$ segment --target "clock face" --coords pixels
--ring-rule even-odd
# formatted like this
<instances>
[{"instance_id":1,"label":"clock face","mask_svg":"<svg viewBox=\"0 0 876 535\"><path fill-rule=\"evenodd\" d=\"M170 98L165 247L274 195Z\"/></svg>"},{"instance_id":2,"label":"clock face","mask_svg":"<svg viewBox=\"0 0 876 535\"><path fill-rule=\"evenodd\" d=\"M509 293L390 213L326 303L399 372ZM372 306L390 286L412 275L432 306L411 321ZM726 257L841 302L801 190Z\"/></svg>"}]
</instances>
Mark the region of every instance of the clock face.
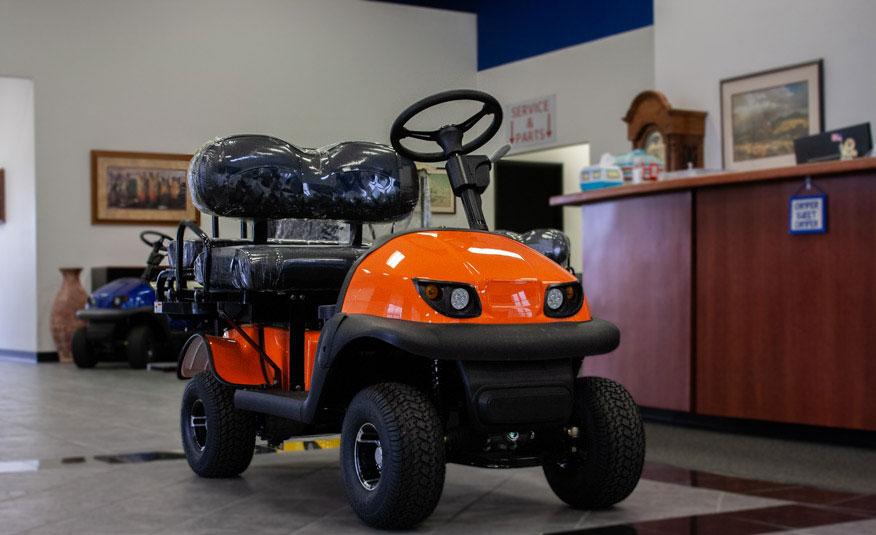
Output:
<instances>
[{"instance_id":1,"label":"clock face","mask_svg":"<svg viewBox=\"0 0 876 535\"><path fill-rule=\"evenodd\" d=\"M658 159L662 162L666 163L666 147L663 134L659 130L654 130L648 134L647 134L644 145L644 149L646 153Z\"/></svg>"}]
</instances>

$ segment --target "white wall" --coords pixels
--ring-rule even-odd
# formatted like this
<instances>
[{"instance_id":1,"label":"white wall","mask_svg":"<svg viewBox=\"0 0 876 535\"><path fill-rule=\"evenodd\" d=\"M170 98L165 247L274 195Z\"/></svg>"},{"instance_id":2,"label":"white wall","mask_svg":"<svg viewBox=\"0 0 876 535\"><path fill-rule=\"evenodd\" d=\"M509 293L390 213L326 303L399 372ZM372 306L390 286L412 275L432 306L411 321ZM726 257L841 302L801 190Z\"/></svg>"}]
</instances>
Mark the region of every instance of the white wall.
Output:
<instances>
[{"instance_id":1,"label":"white wall","mask_svg":"<svg viewBox=\"0 0 876 535\"><path fill-rule=\"evenodd\" d=\"M35 83L39 334L38 346L25 349L53 350L47 316L59 284L58 265L81 265L87 269L96 265L138 265L148 252L136 238L142 227L90 225L90 149L191 153L201 143L214 136L243 132L273 134L304 146L316 146L349 138L387 142L390 123L405 106L434 91L476 85L476 35L474 15L354 0L215 0L120 2L113 0L52 1L0 0L0 74L29 77ZM224 227L237 233L235 222Z\"/></svg>"},{"instance_id":2,"label":"white wall","mask_svg":"<svg viewBox=\"0 0 876 535\"><path fill-rule=\"evenodd\" d=\"M0 166L5 172L5 203L6 223L0 223L0 250L4 259L0 279L0 350L8 350L34 352L37 342L37 318L36 245L34 147L34 105L33 84L31 80L18 78L0 77Z\"/></svg>"},{"instance_id":3,"label":"white wall","mask_svg":"<svg viewBox=\"0 0 876 535\"><path fill-rule=\"evenodd\" d=\"M704 146L706 167L721 167L721 143L719 85L723 79L820 58L824 58L825 127L831 129L868 121L876 125L876 64L872 58L876 45L876 3L871 0L845 0L841 2L814 0L655 0L655 79L657 89L665 93L673 106L708 111Z\"/></svg>"},{"instance_id":4,"label":"white wall","mask_svg":"<svg viewBox=\"0 0 876 535\"><path fill-rule=\"evenodd\" d=\"M531 98L555 94L557 107L556 146L588 143L594 161L604 152L618 153L630 150L630 145L626 138L626 128L622 119L634 97L643 90L654 86L654 67L653 28L647 27L478 72L478 88L492 94L504 105ZM564 220L567 231L576 248L572 259L580 266L580 207L564 208ZM484 196L484 210L488 222L492 223L494 216L494 197L491 189ZM500 146L504 137L499 135L482 151L487 155ZM579 191L577 184L564 180L565 192Z\"/></svg>"},{"instance_id":5,"label":"white wall","mask_svg":"<svg viewBox=\"0 0 876 535\"><path fill-rule=\"evenodd\" d=\"M563 164L563 191L575 191L580 189L580 168L590 165L590 149L588 144L579 144L564 147L542 150L505 157L507 161L515 161L559 163ZM581 232L581 209L563 209L563 216L564 232L569 236L571 243L570 257L572 267L579 273L582 268Z\"/></svg>"}]
</instances>

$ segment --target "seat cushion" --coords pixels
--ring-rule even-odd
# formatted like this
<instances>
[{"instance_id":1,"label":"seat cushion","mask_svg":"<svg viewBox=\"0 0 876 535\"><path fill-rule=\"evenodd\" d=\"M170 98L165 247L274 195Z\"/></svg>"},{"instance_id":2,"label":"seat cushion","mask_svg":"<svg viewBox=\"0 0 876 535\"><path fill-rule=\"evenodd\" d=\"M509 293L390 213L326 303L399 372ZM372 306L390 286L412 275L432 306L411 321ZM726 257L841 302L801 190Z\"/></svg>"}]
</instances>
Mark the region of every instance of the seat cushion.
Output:
<instances>
[{"instance_id":1,"label":"seat cushion","mask_svg":"<svg viewBox=\"0 0 876 535\"><path fill-rule=\"evenodd\" d=\"M255 291L279 291L329 289L338 289L355 261L368 247L352 247L348 245L313 245L261 244L257 245L241 245L213 248L211 257L210 278L211 287L218 289L243 289ZM207 252L203 252L197 258L195 264L195 275L198 282L204 284L204 266Z\"/></svg>"},{"instance_id":2,"label":"seat cushion","mask_svg":"<svg viewBox=\"0 0 876 535\"><path fill-rule=\"evenodd\" d=\"M183 256L182 254L183 262L182 268L185 269L192 268L195 259L203 250L203 241L199 240L183 240ZM167 254L170 267L175 269L176 263L176 253L177 251L176 240L171 240L167 246Z\"/></svg>"}]
</instances>

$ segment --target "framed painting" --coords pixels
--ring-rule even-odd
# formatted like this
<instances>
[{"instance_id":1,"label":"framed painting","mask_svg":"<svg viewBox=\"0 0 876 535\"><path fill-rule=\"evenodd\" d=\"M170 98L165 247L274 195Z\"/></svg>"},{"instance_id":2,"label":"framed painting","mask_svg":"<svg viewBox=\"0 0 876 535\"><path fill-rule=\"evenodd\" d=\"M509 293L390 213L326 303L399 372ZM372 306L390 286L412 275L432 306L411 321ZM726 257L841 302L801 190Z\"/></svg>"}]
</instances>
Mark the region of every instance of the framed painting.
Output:
<instances>
[{"instance_id":1,"label":"framed painting","mask_svg":"<svg viewBox=\"0 0 876 535\"><path fill-rule=\"evenodd\" d=\"M449 178L444 168L438 168L433 166L420 164L420 169L424 170L428 177L431 213L436 214L456 214L456 198L451 188Z\"/></svg>"},{"instance_id":2,"label":"framed painting","mask_svg":"<svg viewBox=\"0 0 876 535\"><path fill-rule=\"evenodd\" d=\"M720 84L722 143L722 153L724 168L730 170L749 170L791 165L795 164L794 139L822 132L824 127L823 98L823 60L810 62L723 80Z\"/></svg>"},{"instance_id":3,"label":"framed painting","mask_svg":"<svg viewBox=\"0 0 876 535\"><path fill-rule=\"evenodd\" d=\"M91 151L92 224L176 225L180 220L191 219L199 222L200 213L193 205L187 190L187 169L192 155L131 152Z\"/></svg>"}]
</instances>

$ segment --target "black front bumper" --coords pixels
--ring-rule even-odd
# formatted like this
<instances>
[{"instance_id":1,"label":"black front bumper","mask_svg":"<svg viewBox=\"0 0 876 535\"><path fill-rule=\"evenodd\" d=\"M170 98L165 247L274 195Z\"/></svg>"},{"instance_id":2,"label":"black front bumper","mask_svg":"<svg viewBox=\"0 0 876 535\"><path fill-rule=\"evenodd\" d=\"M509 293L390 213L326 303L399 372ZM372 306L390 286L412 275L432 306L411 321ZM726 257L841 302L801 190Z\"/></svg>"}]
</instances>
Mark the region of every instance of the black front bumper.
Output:
<instances>
[{"instance_id":1,"label":"black front bumper","mask_svg":"<svg viewBox=\"0 0 876 535\"><path fill-rule=\"evenodd\" d=\"M326 325L327 330L335 330L327 339L331 340L331 348L320 348L334 355L350 342L363 338L377 339L410 353L434 359L450 360L505 361L558 359L572 359L607 353L614 350L620 342L620 332L613 323L595 318L585 322L561 322L514 324L432 324L361 315L339 315Z\"/></svg>"}]
</instances>

